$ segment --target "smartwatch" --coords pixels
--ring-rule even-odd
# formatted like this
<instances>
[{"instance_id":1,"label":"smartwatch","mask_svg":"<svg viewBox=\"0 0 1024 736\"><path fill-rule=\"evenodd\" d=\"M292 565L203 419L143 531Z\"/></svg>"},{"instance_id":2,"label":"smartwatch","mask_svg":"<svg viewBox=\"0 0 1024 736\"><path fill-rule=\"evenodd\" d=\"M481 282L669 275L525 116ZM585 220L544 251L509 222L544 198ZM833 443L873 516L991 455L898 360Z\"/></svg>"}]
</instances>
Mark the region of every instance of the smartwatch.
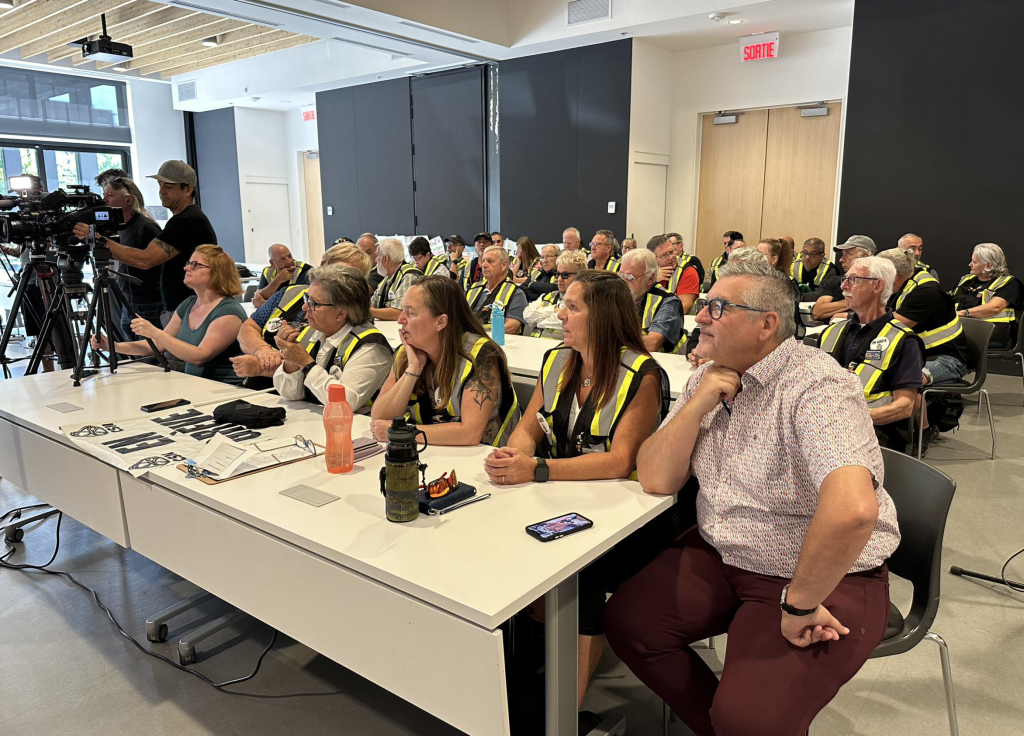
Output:
<instances>
[{"instance_id":1,"label":"smartwatch","mask_svg":"<svg viewBox=\"0 0 1024 736\"><path fill-rule=\"evenodd\" d=\"M302 367L303 380L305 381L311 371L317 364L315 360Z\"/></svg>"},{"instance_id":2,"label":"smartwatch","mask_svg":"<svg viewBox=\"0 0 1024 736\"><path fill-rule=\"evenodd\" d=\"M786 599L789 587L788 583L782 590L780 605L781 609L788 614L794 616L807 616L813 614L818 610L818 605L811 609L799 609L787 603Z\"/></svg>"},{"instance_id":3,"label":"smartwatch","mask_svg":"<svg viewBox=\"0 0 1024 736\"><path fill-rule=\"evenodd\" d=\"M549 469L546 463L546 459L542 457L537 457L537 465L535 471L535 481L539 483L544 483L549 481Z\"/></svg>"}]
</instances>

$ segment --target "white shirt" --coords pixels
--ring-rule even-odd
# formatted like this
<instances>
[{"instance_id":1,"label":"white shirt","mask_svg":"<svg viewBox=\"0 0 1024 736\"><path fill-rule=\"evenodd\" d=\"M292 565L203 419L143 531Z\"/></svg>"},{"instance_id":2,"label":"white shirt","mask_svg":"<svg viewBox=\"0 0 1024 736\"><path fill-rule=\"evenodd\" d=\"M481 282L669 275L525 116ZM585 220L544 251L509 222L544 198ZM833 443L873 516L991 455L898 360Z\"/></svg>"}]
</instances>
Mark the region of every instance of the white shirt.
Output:
<instances>
[{"instance_id":1,"label":"white shirt","mask_svg":"<svg viewBox=\"0 0 1024 736\"><path fill-rule=\"evenodd\" d=\"M545 330L552 330L562 334L562 324L557 315L562 307L562 298L561 293L555 304L550 304L539 298L528 304L524 311L524 318L530 327Z\"/></svg>"},{"instance_id":2,"label":"white shirt","mask_svg":"<svg viewBox=\"0 0 1024 736\"><path fill-rule=\"evenodd\" d=\"M314 330L313 339L322 343L316 358L316 366L306 375L300 370L290 373L285 373L283 364L277 368L273 377L274 386L284 399L299 400L304 397L304 388L308 388L321 404L328 404L328 387L333 384L345 385L347 400L355 413L367 413L366 404L385 381L390 371L391 359L390 351L382 345L372 344L366 345L353 353L344 370L333 362L328 366L328 360L352 329L347 323L340 331L325 339L321 332Z\"/></svg>"}]
</instances>

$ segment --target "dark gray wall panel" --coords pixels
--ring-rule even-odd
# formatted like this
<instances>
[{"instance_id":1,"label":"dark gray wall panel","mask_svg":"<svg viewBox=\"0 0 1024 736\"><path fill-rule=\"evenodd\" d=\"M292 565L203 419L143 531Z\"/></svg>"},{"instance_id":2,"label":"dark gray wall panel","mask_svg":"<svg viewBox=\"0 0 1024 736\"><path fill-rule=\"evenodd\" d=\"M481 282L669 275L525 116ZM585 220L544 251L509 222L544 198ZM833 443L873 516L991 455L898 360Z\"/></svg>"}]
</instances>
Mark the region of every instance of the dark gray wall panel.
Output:
<instances>
[{"instance_id":1,"label":"dark gray wall panel","mask_svg":"<svg viewBox=\"0 0 1024 736\"><path fill-rule=\"evenodd\" d=\"M1024 146L1021 142L1020 121L1024 116L1024 96L1011 93L1024 71L1016 47L1024 32L1024 17L1019 0L981 0L969 4L954 0L858 0L855 9L839 218L839 240L857 232L872 236L881 248L894 247L898 237L909 230L920 234L925 242L924 260L938 269L943 286L951 289L965 272L973 244L990 241L1003 246L1012 273L1024 277L1024 246L1019 239L1024 226L1020 172L1024 167Z\"/></svg>"},{"instance_id":2,"label":"dark gray wall panel","mask_svg":"<svg viewBox=\"0 0 1024 736\"><path fill-rule=\"evenodd\" d=\"M562 230L576 223L577 149L577 107L579 83L578 50L569 50L500 62L499 71L499 100L500 118L498 139L500 156L501 226L506 237L530 236L535 242L561 242Z\"/></svg>"},{"instance_id":3,"label":"dark gray wall panel","mask_svg":"<svg viewBox=\"0 0 1024 736\"><path fill-rule=\"evenodd\" d=\"M227 108L194 114L197 172L201 197L202 209L209 219L217 235L218 244L236 261L245 262L245 257L235 125L234 108Z\"/></svg>"},{"instance_id":4,"label":"dark gray wall panel","mask_svg":"<svg viewBox=\"0 0 1024 736\"><path fill-rule=\"evenodd\" d=\"M628 159L629 155L629 118L631 91L631 67L632 45L630 40L579 48L579 78L577 160L576 217L585 243L599 229L611 229L619 240L625 237ZM616 212L612 215L607 212L609 202L616 202Z\"/></svg>"},{"instance_id":5,"label":"dark gray wall panel","mask_svg":"<svg viewBox=\"0 0 1024 736\"><path fill-rule=\"evenodd\" d=\"M361 228L359 213L358 184L354 127L354 88L343 88L317 93L316 100L325 245L329 247L338 238L344 236L356 239L365 230ZM328 206L334 214L328 216Z\"/></svg>"},{"instance_id":6,"label":"dark gray wall panel","mask_svg":"<svg viewBox=\"0 0 1024 736\"><path fill-rule=\"evenodd\" d=\"M468 240L486 227L486 213L484 151L484 67L469 69L411 79L414 156L416 233L441 236L458 233Z\"/></svg>"},{"instance_id":7,"label":"dark gray wall panel","mask_svg":"<svg viewBox=\"0 0 1024 736\"><path fill-rule=\"evenodd\" d=\"M356 169L359 198L360 230L383 234L408 234L414 232L409 79L404 78L354 87L354 135L356 147Z\"/></svg>"}]
</instances>

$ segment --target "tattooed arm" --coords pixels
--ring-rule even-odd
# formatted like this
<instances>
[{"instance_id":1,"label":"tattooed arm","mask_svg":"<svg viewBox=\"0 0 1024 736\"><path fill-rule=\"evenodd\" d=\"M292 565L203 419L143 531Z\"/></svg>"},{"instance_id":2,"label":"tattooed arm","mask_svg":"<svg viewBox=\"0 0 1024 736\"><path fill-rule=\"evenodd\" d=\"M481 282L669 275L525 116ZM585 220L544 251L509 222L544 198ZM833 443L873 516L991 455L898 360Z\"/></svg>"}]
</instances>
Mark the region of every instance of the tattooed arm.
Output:
<instances>
[{"instance_id":1,"label":"tattooed arm","mask_svg":"<svg viewBox=\"0 0 1024 736\"><path fill-rule=\"evenodd\" d=\"M461 420L443 424L420 425L431 445L467 446L479 444L485 436L496 406L500 406L502 392L499 359L492 347L488 346L483 349L475 362L474 372L463 388L461 399Z\"/></svg>"}]
</instances>

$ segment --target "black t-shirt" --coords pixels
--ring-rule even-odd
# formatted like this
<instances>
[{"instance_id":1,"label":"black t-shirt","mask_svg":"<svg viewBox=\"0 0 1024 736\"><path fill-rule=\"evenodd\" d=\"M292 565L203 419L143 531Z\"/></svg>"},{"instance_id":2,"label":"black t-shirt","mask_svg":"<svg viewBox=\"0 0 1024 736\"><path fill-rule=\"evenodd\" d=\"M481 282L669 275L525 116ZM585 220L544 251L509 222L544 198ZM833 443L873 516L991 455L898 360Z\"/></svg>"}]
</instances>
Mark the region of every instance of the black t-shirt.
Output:
<instances>
[{"instance_id":1,"label":"black t-shirt","mask_svg":"<svg viewBox=\"0 0 1024 736\"><path fill-rule=\"evenodd\" d=\"M916 334L940 328L952 321L956 313L952 297L942 290L938 283L930 281L917 286L904 299L897 310L895 306L910 280L900 291L892 295L887 308L894 310L901 316L917 324L912 328ZM925 360L941 355L950 355L965 363L967 359L967 346L966 337L962 334L953 340L925 351Z\"/></svg>"},{"instance_id":2,"label":"black t-shirt","mask_svg":"<svg viewBox=\"0 0 1024 736\"><path fill-rule=\"evenodd\" d=\"M159 269L144 270L121 263L118 269L119 274L127 274L142 281L141 286L122 279L117 280L131 305L161 302L161 273ZM119 242L122 246L145 250L153 239L159 237L161 230L158 224L148 216L136 214L119 231Z\"/></svg>"},{"instance_id":3,"label":"black t-shirt","mask_svg":"<svg viewBox=\"0 0 1024 736\"><path fill-rule=\"evenodd\" d=\"M992 281L981 281L976 278L966 284L957 286L953 293L953 298L957 309L968 309L979 306L981 302L981 293L991 285ZM1016 278L1010 278L1006 285L996 290L992 296L1004 299L1008 302L1009 306L1019 314L1024 300L1024 293L1021 282ZM1018 322L1008 323L994 323L994 328L991 339L992 343L1008 343L1016 338Z\"/></svg>"},{"instance_id":4,"label":"black t-shirt","mask_svg":"<svg viewBox=\"0 0 1024 736\"><path fill-rule=\"evenodd\" d=\"M172 217L158 236L160 240L176 249L178 253L161 266L161 291L164 311L173 311L183 301L194 293L183 282L185 264L190 260L196 247L205 244L217 244L216 234L206 215L195 204L188 206L180 213Z\"/></svg>"}]
</instances>

